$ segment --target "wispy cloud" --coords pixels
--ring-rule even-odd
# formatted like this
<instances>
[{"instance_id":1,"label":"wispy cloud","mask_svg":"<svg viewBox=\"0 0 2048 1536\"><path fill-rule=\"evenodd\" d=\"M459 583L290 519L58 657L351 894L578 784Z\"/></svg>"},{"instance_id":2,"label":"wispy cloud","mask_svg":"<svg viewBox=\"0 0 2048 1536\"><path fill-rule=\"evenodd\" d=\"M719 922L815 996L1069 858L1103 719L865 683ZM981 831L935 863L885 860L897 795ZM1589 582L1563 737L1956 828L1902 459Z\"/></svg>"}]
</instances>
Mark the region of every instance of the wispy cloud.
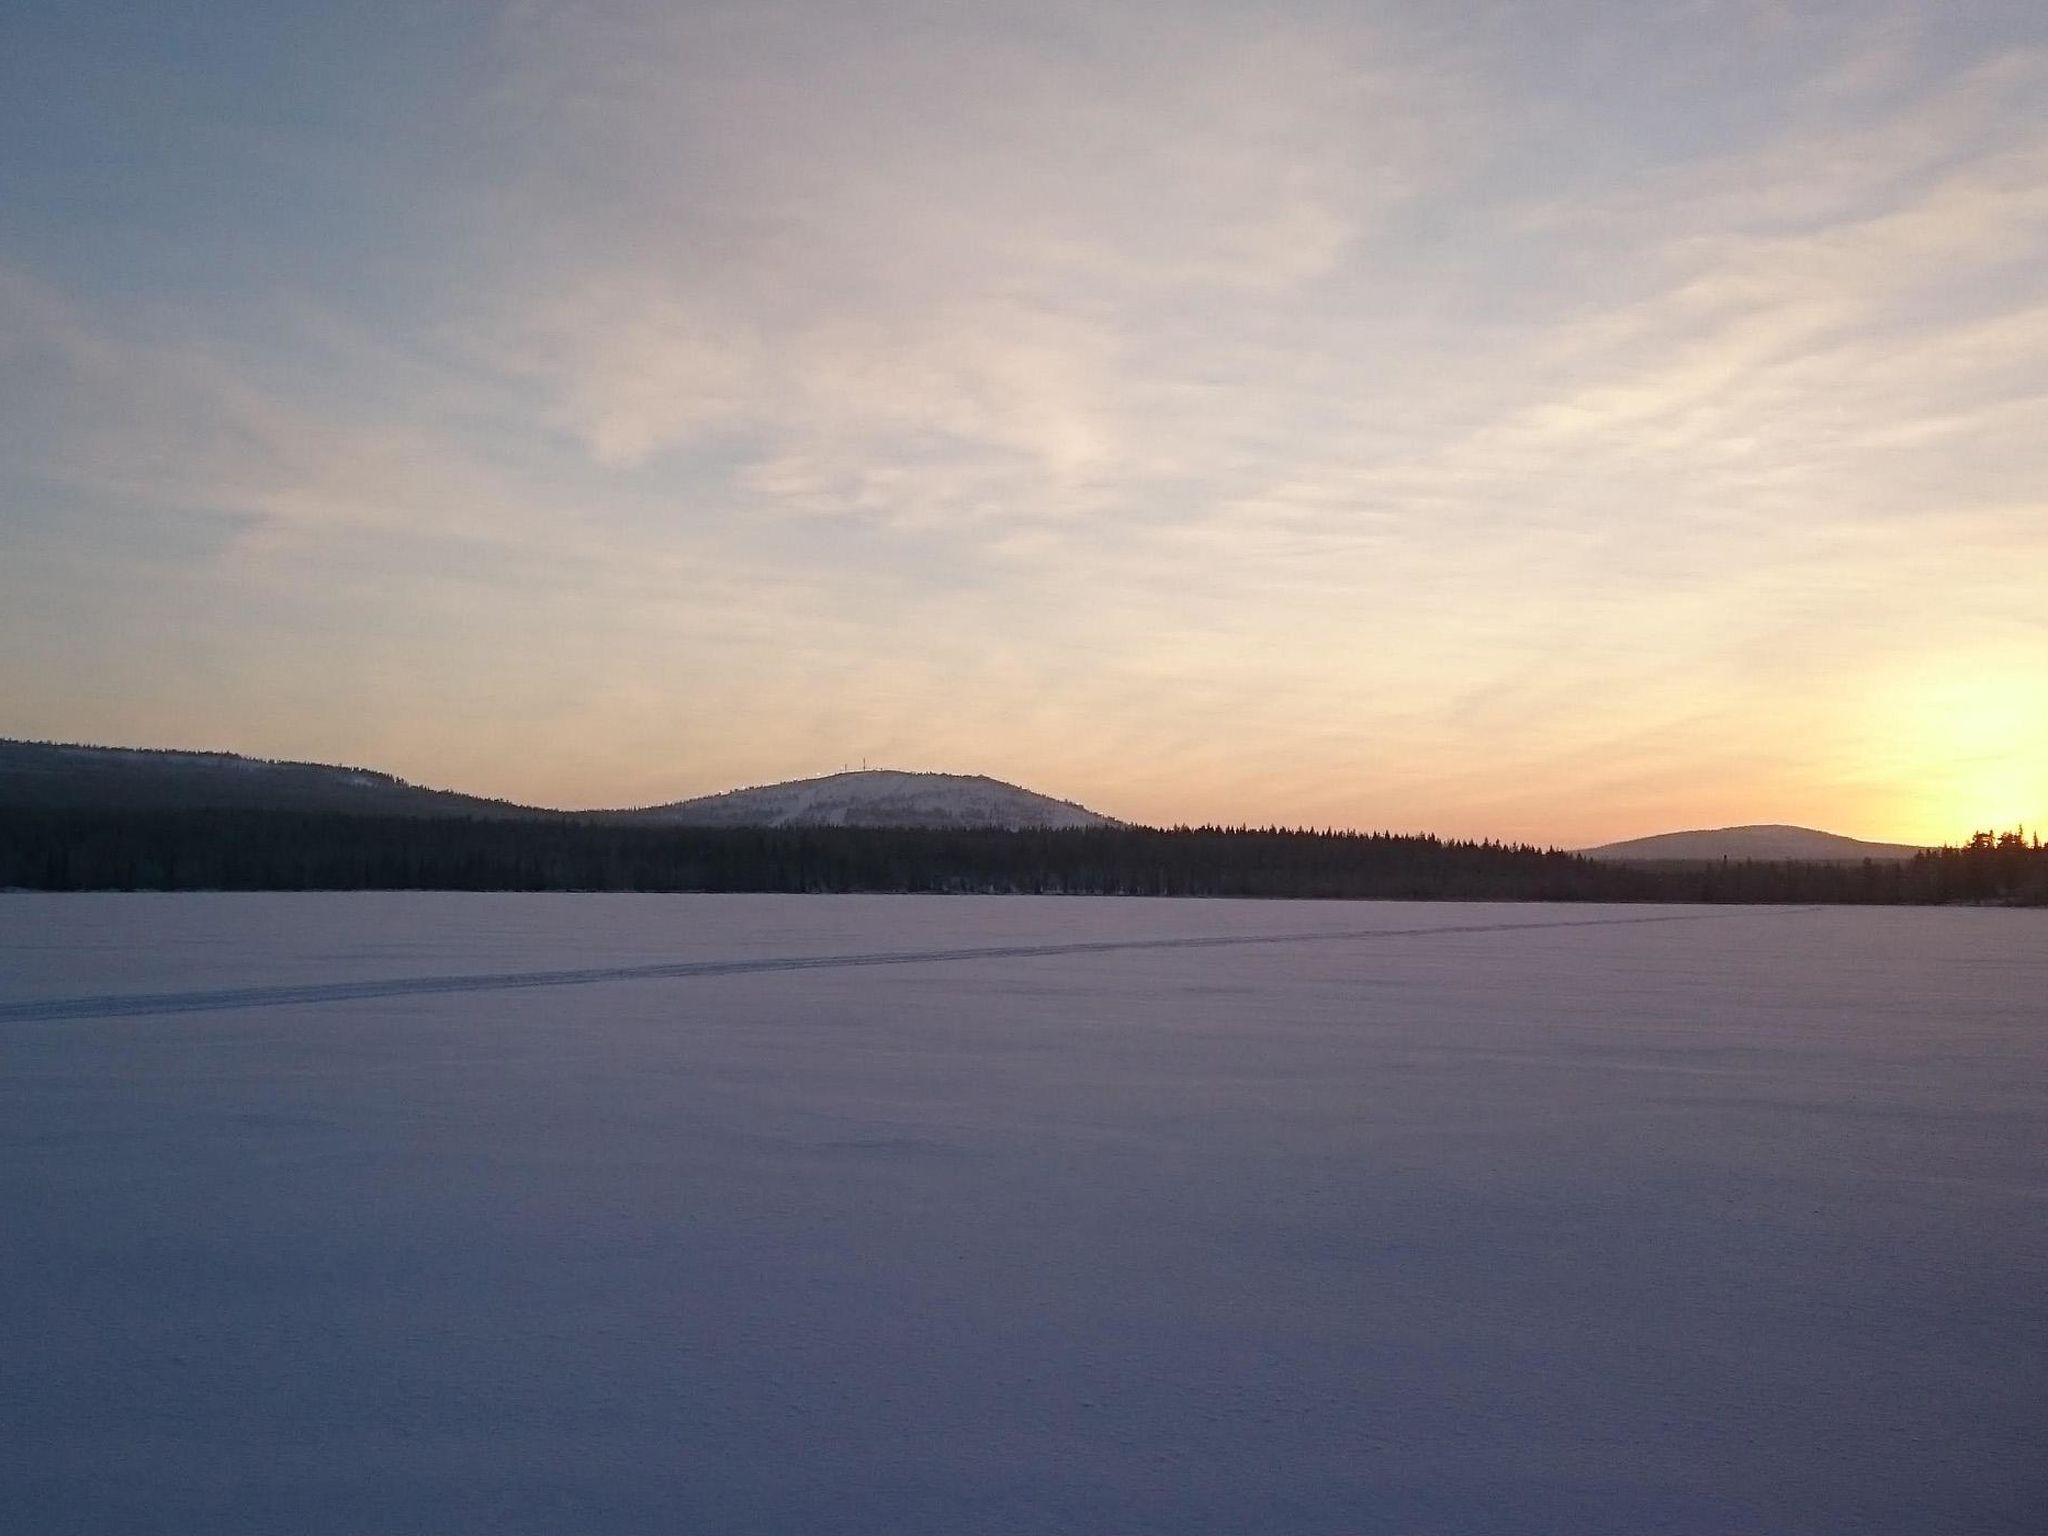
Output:
<instances>
[{"instance_id":1,"label":"wispy cloud","mask_svg":"<svg viewBox=\"0 0 2048 1536\"><path fill-rule=\"evenodd\" d=\"M224 607L215 659L264 591L409 637L415 662L355 666L359 696L409 723L378 742L407 771L556 799L642 799L882 755L1010 773L1141 817L1265 816L1590 838L1682 820L1807 815L1868 832L1927 835L1962 808L1911 802L1934 746L1872 771L1872 732L1908 731L1926 666L1983 667L2048 704L2048 629L2031 608L2048 534L2048 127L2048 52L2000 13L1757 6L1576 14L1577 56L1541 52L1510 8L1438 23L1398 7L930 9L562 4L513 6L483 40L471 87L430 108L453 152L362 168L447 211L401 266L439 276L366 304L325 280L249 294L111 296L34 259L5 279L10 466L42 513L28 564L100 551L100 603L148 529L187 528L165 568ZM98 655L52 673L18 728L128 735L135 686L88 688ZM320 743L280 668L196 719L250 746ZM517 726L519 753L466 747L445 706L471 689ZM1611 102L1574 97L1574 71L1611 76ZM185 619L169 618L161 667L175 666Z\"/></svg>"}]
</instances>

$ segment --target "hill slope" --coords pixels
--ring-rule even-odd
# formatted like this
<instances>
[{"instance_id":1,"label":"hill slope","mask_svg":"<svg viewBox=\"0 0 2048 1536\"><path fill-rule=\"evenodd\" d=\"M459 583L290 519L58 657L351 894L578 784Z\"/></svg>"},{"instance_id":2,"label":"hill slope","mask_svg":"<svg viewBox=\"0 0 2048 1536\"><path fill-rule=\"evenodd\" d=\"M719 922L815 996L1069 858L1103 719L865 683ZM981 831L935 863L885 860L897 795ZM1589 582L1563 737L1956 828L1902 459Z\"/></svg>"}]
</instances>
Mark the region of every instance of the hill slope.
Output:
<instances>
[{"instance_id":1,"label":"hill slope","mask_svg":"<svg viewBox=\"0 0 2048 1536\"><path fill-rule=\"evenodd\" d=\"M1105 827L1118 823L1075 803L1056 799L987 777L888 770L862 770L739 790L612 815L643 822L699 826L826 826L1031 829Z\"/></svg>"},{"instance_id":2,"label":"hill slope","mask_svg":"<svg viewBox=\"0 0 2048 1536\"><path fill-rule=\"evenodd\" d=\"M1588 858L1633 862L1749 860L1857 863L1866 860L1890 861L1910 859L1924 850L1910 845L1868 842L1803 827L1770 824L1658 834L1583 850Z\"/></svg>"},{"instance_id":3,"label":"hill slope","mask_svg":"<svg viewBox=\"0 0 2048 1536\"><path fill-rule=\"evenodd\" d=\"M1033 829L1111 826L1119 824L1081 806L986 777L882 770L853 772L729 792L639 809L564 812L421 787L389 774L353 767L252 758L232 753L123 748L0 740L0 807L53 810L257 810L427 817L576 817L651 825L722 826L822 826Z\"/></svg>"},{"instance_id":4,"label":"hill slope","mask_svg":"<svg viewBox=\"0 0 2048 1536\"><path fill-rule=\"evenodd\" d=\"M389 774L351 767L252 758L230 753L138 749L0 740L0 806L47 809L161 810L246 809L418 816L528 816L549 814L501 801L416 786Z\"/></svg>"}]
</instances>

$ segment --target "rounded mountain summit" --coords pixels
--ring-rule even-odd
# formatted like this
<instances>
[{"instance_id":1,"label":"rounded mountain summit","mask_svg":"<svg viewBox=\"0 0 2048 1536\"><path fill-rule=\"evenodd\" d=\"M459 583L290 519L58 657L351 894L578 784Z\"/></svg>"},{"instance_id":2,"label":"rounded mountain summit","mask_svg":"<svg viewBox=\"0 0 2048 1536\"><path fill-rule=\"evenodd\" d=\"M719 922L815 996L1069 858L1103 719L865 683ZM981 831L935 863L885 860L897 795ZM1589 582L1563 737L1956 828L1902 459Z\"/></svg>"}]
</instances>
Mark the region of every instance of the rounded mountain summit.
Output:
<instances>
[{"instance_id":1,"label":"rounded mountain summit","mask_svg":"<svg viewBox=\"0 0 2048 1536\"><path fill-rule=\"evenodd\" d=\"M613 814L622 819L677 825L778 827L789 826L1058 829L1118 826L1119 822L1084 807L985 776L891 770L861 770L732 791Z\"/></svg>"}]
</instances>

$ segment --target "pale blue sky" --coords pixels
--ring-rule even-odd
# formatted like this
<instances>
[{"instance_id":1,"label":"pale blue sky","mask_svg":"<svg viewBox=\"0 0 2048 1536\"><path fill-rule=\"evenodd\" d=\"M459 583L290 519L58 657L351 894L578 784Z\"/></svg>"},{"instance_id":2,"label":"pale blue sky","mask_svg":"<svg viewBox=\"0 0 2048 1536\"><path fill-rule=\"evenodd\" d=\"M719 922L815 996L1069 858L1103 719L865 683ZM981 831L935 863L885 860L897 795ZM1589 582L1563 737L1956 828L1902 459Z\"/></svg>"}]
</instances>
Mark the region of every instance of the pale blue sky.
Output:
<instances>
[{"instance_id":1,"label":"pale blue sky","mask_svg":"<svg viewBox=\"0 0 2048 1536\"><path fill-rule=\"evenodd\" d=\"M0 10L0 733L369 762L423 781L560 804L643 802L869 761L994 773L1135 818L1303 821L1582 841L1686 825L1782 819L1905 838L2048 814L2048 24L2038 4L148 5Z\"/></svg>"}]
</instances>

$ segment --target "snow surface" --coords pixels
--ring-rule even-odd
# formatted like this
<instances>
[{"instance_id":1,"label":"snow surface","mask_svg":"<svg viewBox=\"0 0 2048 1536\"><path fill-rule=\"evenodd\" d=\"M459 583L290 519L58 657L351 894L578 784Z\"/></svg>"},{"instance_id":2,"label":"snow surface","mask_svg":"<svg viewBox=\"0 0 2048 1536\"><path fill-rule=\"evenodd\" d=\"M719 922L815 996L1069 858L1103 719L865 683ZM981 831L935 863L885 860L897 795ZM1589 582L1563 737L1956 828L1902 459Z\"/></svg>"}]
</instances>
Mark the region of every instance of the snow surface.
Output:
<instances>
[{"instance_id":1,"label":"snow surface","mask_svg":"<svg viewBox=\"0 0 2048 1536\"><path fill-rule=\"evenodd\" d=\"M0 896L0 1498L6 1529L40 1532L1966 1532L2038 1528L2048 1483L2048 926L2031 913L975 899L372 895Z\"/></svg>"}]
</instances>

